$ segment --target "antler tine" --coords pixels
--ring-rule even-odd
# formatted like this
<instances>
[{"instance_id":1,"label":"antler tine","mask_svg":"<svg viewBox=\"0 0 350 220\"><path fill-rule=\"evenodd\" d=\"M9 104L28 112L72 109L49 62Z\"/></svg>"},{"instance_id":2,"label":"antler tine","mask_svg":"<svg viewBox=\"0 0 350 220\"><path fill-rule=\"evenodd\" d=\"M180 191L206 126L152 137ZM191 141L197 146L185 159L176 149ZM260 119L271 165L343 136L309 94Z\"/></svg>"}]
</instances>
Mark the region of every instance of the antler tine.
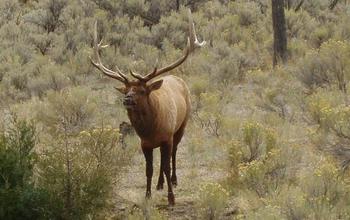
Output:
<instances>
[{"instance_id":1,"label":"antler tine","mask_svg":"<svg viewBox=\"0 0 350 220\"><path fill-rule=\"evenodd\" d=\"M94 25L94 43L93 47L94 51L94 56L97 60L97 62L95 61L90 57L89 57L92 64L97 68L103 73L107 76L118 80L124 83L128 83L128 80L126 76L122 73L118 67L117 68L117 72L115 72L105 67L102 62L99 54L99 50L108 46L109 45L102 45L102 38L99 44L97 41L97 20Z\"/></svg>"},{"instance_id":2,"label":"antler tine","mask_svg":"<svg viewBox=\"0 0 350 220\"><path fill-rule=\"evenodd\" d=\"M153 71L145 76L143 76L134 72L130 70L130 74L135 78L141 81L146 82L152 78L153 78L154 74L158 73L157 72L157 67L155 67Z\"/></svg>"},{"instance_id":3,"label":"antler tine","mask_svg":"<svg viewBox=\"0 0 350 220\"><path fill-rule=\"evenodd\" d=\"M158 76L163 73L167 72L179 66L180 65L187 59L189 54L196 48L194 47L201 47L205 45L206 43L205 41L199 42L195 31L194 24L190 8L189 11L189 35L186 48L185 48L183 56L177 60L173 63L165 67L158 70L157 69L157 68L152 72L143 77L141 76L142 77L142 81L146 81L146 82L157 76Z\"/></svg>"},{"instance_id":4,"label":"antler tine","mask_svg":"<svg viewBox=\"0 0 350 220\"><path fill-rule=\"evenodd\" d=\"M192 52L195 48L196 47L203 47L206 43L206 41L199 42L199 41L197 37L194 24L193 19L191 12L191 9L188 10L189 22L189 28L190 48Z\"/></svg>"},{"instance_id":5,"label":"antler tine","mask_svg":"<svg viewBox=\"0 0 350 220\"><path fill-rule=\"evenodd\" d=\"M185 49L184 55L176 61L173 63L169 65L158 70L156 67L154 71L144 77L146 82L157 76L161 74L169 71L175 68L183 63L187 58L190 52L189 45L191 44L187 43L187 47ZM189 40L188 41L189 43Z\"/></svg>"},{"instance_id":6,"label":"antler tine","mask_svg":"<svg viewBox=\"0 0 350 220\"><path fill-rule=\"evenodd\" d=\"M144 81L144 77L139 74L136 73L131 70L130 69L130 74L135 78L141 81Z\"/></svg>"},{"instance_id":7,"label":"antler tine","mask_svg":"<svg viewBox=\"0 0 350 220\"><path fill-rule=\"evenodd\" d=\"M125 74L122 73L122 72L116 64L115 69L116 67L117 71L122 78L124 78L124 79L127 83L129 81Z\"/></svg>"}]
</instances>

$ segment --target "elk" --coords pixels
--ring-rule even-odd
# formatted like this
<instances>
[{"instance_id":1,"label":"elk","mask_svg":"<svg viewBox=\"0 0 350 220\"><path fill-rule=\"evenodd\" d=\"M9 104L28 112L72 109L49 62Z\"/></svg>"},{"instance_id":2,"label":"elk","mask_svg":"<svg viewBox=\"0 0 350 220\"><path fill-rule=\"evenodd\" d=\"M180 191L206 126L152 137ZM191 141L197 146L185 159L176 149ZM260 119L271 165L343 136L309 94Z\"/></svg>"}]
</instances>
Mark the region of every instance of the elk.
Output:
<instances>
[{"instance_id":1,"label":"elk","mask_svg":"<svg viewBox=\"0 0 350 220\"><path fill-rule=\"evenodd\" d=\"M190 10L189 13L189 27L190 33L183 56L171 64L160 69L156 68L151 72L144 76L130 71L130 74L136 79L130 80L117 66L114 72L103 65L99 53L100 49L106 47L102 42L98 43L97 36L97 22L95 22L94 35L94 54L95 60L90 57L93 66L100 70L104 75L122 82L124 86L116 88L120 93L124 94L123 103L126 109L130 121L141 141L141 146L146 162L146 175L147 179L146 194L146 198L151 198L151 185L153 173L153 149L160 147L161 159L157 190L163 189L164 179L163 172L166 178L168 190L168 201L169 205L175 205L175 199L172 187L177 185L176 166L176 157L177 147L182 138L190 113L191 106L189 89L186 84L181 78L171 75L165 76L156 80L157 77L172 70L180 65L187 59L189 54L196 47L200 47L204 45L205 41L199 42L196 35ZM172 174L170 167L170 157L172 160Z\"/></svg>"}]
</instances>

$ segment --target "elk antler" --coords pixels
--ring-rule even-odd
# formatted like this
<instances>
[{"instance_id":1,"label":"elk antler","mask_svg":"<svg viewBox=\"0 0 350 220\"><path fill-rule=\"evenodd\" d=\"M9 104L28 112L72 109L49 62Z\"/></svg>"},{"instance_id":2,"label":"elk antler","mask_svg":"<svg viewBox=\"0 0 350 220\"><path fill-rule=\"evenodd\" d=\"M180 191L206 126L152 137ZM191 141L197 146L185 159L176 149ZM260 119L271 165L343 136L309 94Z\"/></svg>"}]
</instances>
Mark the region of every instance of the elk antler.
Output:
<instances>
[{"instance_id":1,"label":"elk antler","mask_svg":"<svg viewBox=\"0 0 350 220\"><path fill-rule=\"evenodd\" d=\"M142 76L136 73L131 72L131 75L137 79L146 82L158 76L163 73L167 72L177 67L183 63L187 58L190 52L194 50L195 47L201 47L205 45L206 43L205 41L199 42L197 38L192 17L191 11L189 8L189 35L187 43L187 45L184 51L184 55L173 63L169 65L158 70L157 67L150 73L145 76Z\"/></svg>"},{"instance_id":2,"label":"elk antler","mask_svg":"<svg viewBox=\"0 0 350 220\"><path fill-rule=\"evenodd\" d=\"M117 71L118 72L115 72L107 68L102 64L101 59L99 54L99 50L102 48L105 48L109 45L102 45L102 39L99 44L97 38L97 20L94 25L94 47L93 45L94 51L94 56L96 57L97 61L98 62L94 61L90 56L91 63L103 73L107 76L118 80L124 83L125 84L129 82L128 78L124 75L116 65Z\"/></svg>"}]
</instances>

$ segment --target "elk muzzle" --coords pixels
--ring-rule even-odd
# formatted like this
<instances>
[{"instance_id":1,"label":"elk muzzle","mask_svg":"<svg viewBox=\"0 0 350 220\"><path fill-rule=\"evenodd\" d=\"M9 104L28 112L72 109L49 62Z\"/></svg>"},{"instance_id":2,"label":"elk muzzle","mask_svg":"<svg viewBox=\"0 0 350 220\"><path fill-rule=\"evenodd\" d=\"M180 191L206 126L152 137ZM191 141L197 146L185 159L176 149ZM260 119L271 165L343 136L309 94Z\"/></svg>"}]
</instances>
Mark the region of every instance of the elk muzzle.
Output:
<instances>
[{"instance_id":1,"label":"elk muzzle","mask_svg":"<svg viewBox=\"0 0 350 220\"><path fill-rule=\"evenodd\" d=\"M127 108L131 108L136 105L135 101L134 101L132 96L130 95L126 95L123 100L123 105Z\"/></svg>"}]
</instances>

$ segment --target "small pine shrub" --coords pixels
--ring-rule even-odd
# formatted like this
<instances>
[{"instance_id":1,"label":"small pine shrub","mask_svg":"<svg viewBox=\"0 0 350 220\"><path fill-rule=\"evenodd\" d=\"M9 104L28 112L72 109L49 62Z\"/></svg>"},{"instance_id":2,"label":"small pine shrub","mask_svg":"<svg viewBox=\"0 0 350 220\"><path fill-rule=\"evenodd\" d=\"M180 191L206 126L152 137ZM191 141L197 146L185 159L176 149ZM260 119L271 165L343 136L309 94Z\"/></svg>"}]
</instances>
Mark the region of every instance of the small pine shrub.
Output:
<instances>
[{"instance_id":1,"label":"small pine shrub","mask_svg":"<svg viewBox=\"0 0 350 220\"><path fill-rule=\"evenodd\" d=\"M103 212L110 206L109 202L113 193L114 184L118 181L120 174L124 167L128 165L133 151L132 149L124 150L119 144L119 131L110 127L100 127L81 131L78 135L69 135L69 137L57 137L57 141L51 144L39 157L40 161L38 165L40 172L39 182L41 187L46 189L50 194L55 195L55 199L58 204L62 204L59 214L60 218L72 219L103 218L107 212Z\"/></svg>"},{"instance_id":2,"label":"small pine shrub","mask_svg":"<svg viewBox=\"0 0 350 220\"><path fill-rule=\"evenodd\" d=\"M0 180L0 219L48 219L53 218L56 204L52 203L51 196L47 190L43 188L37 187L34 176L34 166L36 165L38 156L35 152L34 149L36 141L36 136L34 124L29 122L14 119L13 123L13 127L8 130L8 132L0 134L0 171L1 175Z\"/></svg>"}]
</instances>

